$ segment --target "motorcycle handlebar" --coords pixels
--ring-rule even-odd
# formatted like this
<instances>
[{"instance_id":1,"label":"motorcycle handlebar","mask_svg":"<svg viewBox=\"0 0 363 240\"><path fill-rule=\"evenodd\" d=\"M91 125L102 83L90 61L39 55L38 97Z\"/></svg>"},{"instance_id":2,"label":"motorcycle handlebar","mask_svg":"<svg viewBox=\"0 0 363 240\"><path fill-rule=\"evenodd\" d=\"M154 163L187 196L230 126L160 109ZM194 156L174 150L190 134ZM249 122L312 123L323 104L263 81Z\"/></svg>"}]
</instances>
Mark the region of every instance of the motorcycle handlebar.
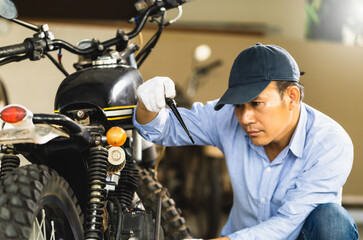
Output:
<instances>
[{"instance_id":1,"label":"motorcycle handlebar","mask_svg":"<svg viewBox=\"0 0 363 240\"><path fill-rule=\"evenodd\" d=\"M85 55L94 53L115 45L119 43L120 39L118 38L114 38L104 42L97 44L99 45L88 47L90 48L82 49L78 48L62 40L52 40L51 43L54 46L58 48L63 48L69 51L70 52L80 55ZM123 39L120 41L127 41L137 36L144 26L148 17L158 8L155 4L154 6L150 7L143 15L143 16L139 21L135 28L130 32L124 35L125 39Z\"/></svg>"},{"instance_id":2,"label":"motorcycle handlebar","mask_svg":"<svg viewBox=\"0 0 363 240\"><path fill-rule=\"evenodd\" d=\"M23 54L27 53L28 47L28 43L27 45L24 41L23 43L19 44L12 45L0 48L0 58L2 57L15 56L13 55Z\"/></svg>"},{"instance_id":3,"label":"motorcycle handlebar","mask_svg":"<svg viewBox=\"0 0 363 240\"><path fill-rule=\"evenodd\" d=\"M47 41L48 44L45 44L45 40L37 37L33 38L29 38L23 42L23 43L4 47L0 47L0 58L12 56L20 54L32 54L30 53L33 49L37 49L33 45L37 46L39 52L51 51L56 49L63 48L75 54L80 55L85 55L95 53L102 50L112 46L117 45L121 41L126 41L135 37L141 31L145 24L148 17L157 9L156 5L151 7L143 14L135 28L129 33L125 34L124 39L121 39L117 37L98 44L85 49L81 49L65 41L58 39L50 40L49 38ZM49 46L54 46L51 50L46 48ZM36 44L39 40L43 44ZM33 58L33 60L39 60L34 58Z\"/></svg>"},{"instance_id":4,"label":"motorcycle handlebar","mask_svg":"<svg viewBox=\"0 0 363 240\"><path fill-rule=\"evenodd\" d=\"M120 37L120 36L106 41L101 43L96 44L90 47L85 49L81 49L65 41L57 39L52 40L50 39L45 39L37 37L27 39L22 43L4 47L0 47L0 58L7 57L16 56L14 55L24 54L32 60L39 60L41 55L45 52L52 51L61 48L63 48L75 54L80 55L86 55L96 53L110 47L118 44L122 41L126 42L131 39L137 36L144 26L146 22L148 17L154 14L162 7L158 4L154 4L143 11L134 29L130 32ZM173 8L185 3L185 0L164 0L162 6L168 9Z\"/></svg>"}]
</instances>

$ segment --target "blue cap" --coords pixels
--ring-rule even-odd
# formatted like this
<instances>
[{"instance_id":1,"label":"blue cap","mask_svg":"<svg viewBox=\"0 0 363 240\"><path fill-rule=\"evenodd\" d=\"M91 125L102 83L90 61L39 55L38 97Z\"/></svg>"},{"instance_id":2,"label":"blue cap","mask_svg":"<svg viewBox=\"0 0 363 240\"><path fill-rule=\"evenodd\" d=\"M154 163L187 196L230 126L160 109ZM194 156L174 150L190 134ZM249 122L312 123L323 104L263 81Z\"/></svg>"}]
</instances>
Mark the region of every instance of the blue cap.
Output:
<instances>
[{"instance_id":1,"label":"blue cap","mask_svg":"<svg viewBox=\"0 0 363 240\"><path fill-rule=\"evenodd\" d=\"M300 77L300 73L298 65L291 55L284 49L278 46L272 45L265 45L259 43L242 51L235 60L230 73L228 89L227 90L215 106L215 110L219 110L226 104L243 104L253 100L269 85L271 81L294 81L298 82Z\"/></svg>"}]
</instances>

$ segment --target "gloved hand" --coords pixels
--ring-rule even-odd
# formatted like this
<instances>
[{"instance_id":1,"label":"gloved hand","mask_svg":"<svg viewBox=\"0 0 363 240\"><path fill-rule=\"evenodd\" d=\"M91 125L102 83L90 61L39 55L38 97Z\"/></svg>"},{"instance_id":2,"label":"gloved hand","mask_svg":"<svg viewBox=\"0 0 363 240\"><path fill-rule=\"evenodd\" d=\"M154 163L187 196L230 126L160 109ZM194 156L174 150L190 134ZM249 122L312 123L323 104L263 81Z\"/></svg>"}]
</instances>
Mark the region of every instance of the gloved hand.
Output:
<instances>
[{"instance_id":1,"label":"gloved hand","mask_svg":"<svg viewBox=\"0 0 363 240\"><path fill-rule=\"evenodd\" d=\"M158 112L166 106L165 98L174 98L176 94L175 85L171 79L167 77L155 77L146 81L138 87L137 92L138 97L143 103L148 110L152 112Z\"/></svg>"}]
</instances>

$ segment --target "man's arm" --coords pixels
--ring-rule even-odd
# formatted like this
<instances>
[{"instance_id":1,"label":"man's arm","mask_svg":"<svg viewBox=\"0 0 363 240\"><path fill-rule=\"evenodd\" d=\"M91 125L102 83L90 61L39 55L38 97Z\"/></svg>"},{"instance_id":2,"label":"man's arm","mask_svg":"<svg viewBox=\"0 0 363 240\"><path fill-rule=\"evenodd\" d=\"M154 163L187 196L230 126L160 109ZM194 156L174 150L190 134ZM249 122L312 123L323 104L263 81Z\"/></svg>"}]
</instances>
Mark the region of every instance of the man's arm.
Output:
<instances>
[{"instance_id":1,"label":"man's arm","mask_svg":"<svg viewBox=\"0 0 363 240\"><path fill-rule=\"evenodd\" d=\"M190 145L191 143L189 136L185 132L182 126L173 113L173 112L166 108L165 98L173 98L175 95L175 89L174 84L171 79L164 77L156 77L147 81L140 85L137 91L138 99L138 105L134 113L133 123L135 127L144 138L159 145L170 146ZM201 103L194 103L191 109L181 108L177 108L195 142L198 145L208 145L219 146L217 131L218 128L215 126L216 118L216 111L214 110L215 100L204 105ZM161 89L161 93L157 89Z\"/></svg>"},{"instance_id":2,"label":"man's arm","mask_svg":"<svg viewBox=\"0 0 363 240\"><path fill-rule=\"evenodd\" d=\"M139 99L138 104L136 111L136 118L137 122L143 125L148 123L154 119L157 116L158 112L152 112L147 109L141 100L140 101Z\"/></svg>"}]
</instances>

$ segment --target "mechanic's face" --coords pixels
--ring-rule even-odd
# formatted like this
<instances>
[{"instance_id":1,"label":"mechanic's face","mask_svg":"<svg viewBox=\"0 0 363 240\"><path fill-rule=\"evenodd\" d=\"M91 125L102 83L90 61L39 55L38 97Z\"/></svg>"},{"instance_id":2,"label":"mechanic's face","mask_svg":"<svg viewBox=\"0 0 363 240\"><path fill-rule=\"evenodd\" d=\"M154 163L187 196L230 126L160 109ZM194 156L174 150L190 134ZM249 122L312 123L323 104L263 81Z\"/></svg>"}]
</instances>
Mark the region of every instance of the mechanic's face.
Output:
<instances>
[{"instance_id":1,"label":"mechanic's face","mask_svg":"<svg viewBox=\"0 0 363 240\"><path fill-rule=\"evenodd\" d=\"M277 146L284 148L289 142L297 123L293 122L293 112L296 100L294 95L292 100L289 92L291 91L290 87L286 90L282 99L274 81L272 81L262 93L250 102L244 104L236 105L235 106L234 110L238 120L243 129L255 145L260 146L265 146L277 144ZM298 89L293 89L295 95L297 90Z\"/></svg>"}]
</instances>

